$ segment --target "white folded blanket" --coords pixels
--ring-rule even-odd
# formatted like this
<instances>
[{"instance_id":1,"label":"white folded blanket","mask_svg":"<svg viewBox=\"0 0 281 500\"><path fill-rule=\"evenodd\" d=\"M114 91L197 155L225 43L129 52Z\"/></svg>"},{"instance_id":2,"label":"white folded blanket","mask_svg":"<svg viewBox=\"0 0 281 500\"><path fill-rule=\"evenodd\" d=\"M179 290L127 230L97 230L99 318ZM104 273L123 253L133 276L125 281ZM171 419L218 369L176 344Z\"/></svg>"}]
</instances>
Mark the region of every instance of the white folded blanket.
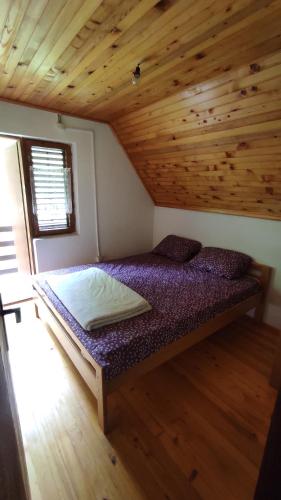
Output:
<instances>
[{"instance_id":1,"label":"white folded blanket","mask_svg":"<svg viewBox=\"0 0 281 500\"><path fill-rule=\"evenodd\" d=\"M136 316L145 312L151 310L151 306L145 299L125 285L115 279L99 268L87 268L89 269L62 275L53 275L47 278L47 282L57 296L64 305L81 326L86 330L90 331L96 328Z\"/></svg>"}]
</instances>

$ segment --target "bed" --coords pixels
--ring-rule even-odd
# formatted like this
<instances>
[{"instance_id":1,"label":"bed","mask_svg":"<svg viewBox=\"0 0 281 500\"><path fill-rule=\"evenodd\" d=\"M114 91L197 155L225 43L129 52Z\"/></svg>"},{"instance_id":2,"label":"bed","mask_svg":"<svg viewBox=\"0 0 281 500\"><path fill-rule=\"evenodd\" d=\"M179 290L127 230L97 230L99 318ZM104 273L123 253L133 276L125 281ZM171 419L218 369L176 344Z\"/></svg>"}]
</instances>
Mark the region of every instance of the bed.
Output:
<instances>
[{"instance_id":1,"label":"bed","mask_svg":"<svg viewBox=\"0 0 281 500\"><path fill-rule=\"evenodd\" d=\"M266 292L270 276L270 268L264 265L253 263L248 274L238 279L231 280L192 268L188 263L177 262L162 256L149 253L93 265L100 268L143 296L152 305L152 310L139 316L88 332L81 327L51 289L47 281L49 274L69 273L92 267L91 265L78 266L37 275L34 287L37 292L36 313L52 330L96 398L98 405L98 417L101 428L106 434L108 427L107 396L122 384L133 380L183 351L250 310L255 308L255 318L260 322L263 316Z\"/></svg>"}]
</instances>

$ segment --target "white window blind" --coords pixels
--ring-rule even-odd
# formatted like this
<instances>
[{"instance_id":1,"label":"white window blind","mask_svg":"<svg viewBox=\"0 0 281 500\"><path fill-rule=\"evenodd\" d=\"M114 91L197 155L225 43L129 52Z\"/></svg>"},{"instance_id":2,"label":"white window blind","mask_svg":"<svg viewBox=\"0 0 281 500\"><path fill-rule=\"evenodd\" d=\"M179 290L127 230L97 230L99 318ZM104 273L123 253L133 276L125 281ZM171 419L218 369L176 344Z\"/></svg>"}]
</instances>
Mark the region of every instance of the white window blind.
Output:
<instances>
[{"instance_id":1,"label":"white window blind","mask_svg":"<svg viewBox=\"0 0 281 500\"><path fill-rule=\"evenodd\" d=\"M35 236L43 234L56 234L66 232L73 232L74 226L73 201L71 165L71 151L70 146L56 143L52 147L52 143L38 142L30 140L25 140L28 175L31 198L31 205L30 209L33 221L33 231Z\"/></svg>"}]
</instances>

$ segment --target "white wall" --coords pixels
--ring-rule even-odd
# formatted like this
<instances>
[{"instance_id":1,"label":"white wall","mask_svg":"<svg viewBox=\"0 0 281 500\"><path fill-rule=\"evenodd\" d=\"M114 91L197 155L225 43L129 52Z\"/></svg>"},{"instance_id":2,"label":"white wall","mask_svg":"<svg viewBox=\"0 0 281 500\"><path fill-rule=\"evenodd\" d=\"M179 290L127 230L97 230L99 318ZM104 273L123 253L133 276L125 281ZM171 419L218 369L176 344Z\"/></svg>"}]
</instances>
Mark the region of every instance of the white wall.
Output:
<instances>
[{"instance_id":1,"label":"white wall","mask_svg":"<svg viewBox=\"0 0 281 500\"><path fill-rule=\"evenodd\" d=\"M42 238L35 241L35 246L39 271L47 270L81 263L94 262L96 255L94 184L93 166L95 161L97 174L99 226L101 253L102 257L107 258L122 256L145 251L151 249L153 225L153 204L126 155L108 125L75 118L66 117L62 118L68 127L82 128L82 131L68 130L61 130L56 127L57 116L53 113L3 102L0 102L0 133L60 141L72 144L77 228L77 234ZM89 131L94 132L95 147L93 147L93 136Z\"/></svg>"},{"instance_id":2,"label":"white wall","mask_svg":"<svg viewBox=\"0 0 281 500\"><path fill-rule=\"evenodd\" d=\"M155 207L154 220L154 245L158 243L162 238L168 234L173 234L198 239L205 246L215 246L239 250L252 256L255 260L272 266L274 269L273 277L269 294L269 301L266 314L266 321L274 326L281 328L281 222L268 220L211 213L165 208Z\"/></svg>"}]
</instances>

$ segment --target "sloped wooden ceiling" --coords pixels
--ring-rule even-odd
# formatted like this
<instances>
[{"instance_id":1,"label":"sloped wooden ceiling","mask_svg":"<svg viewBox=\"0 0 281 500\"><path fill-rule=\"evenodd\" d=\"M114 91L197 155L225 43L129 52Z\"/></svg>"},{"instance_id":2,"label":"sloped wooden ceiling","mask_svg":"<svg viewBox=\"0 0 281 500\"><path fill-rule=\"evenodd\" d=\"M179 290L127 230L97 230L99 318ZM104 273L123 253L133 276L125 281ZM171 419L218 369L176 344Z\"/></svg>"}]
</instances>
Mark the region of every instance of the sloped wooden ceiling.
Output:
<instances>
[{"instance_id":1,"label":"sloped wooden ceiling","mask_svg":"<svg viewBox=\"0 0 281 500\"><path fill-rule=\"evenodd\" d=\"M2 0L0 23L0 98L87 118L109 122L115 130L152 197L157 205L215 211L281 219L281 102L280 98L281 68L281 0L159 0ZM137 86L131 84L131 73L139 62L141 66L142 78Z\"/></svg>"}]
</instances>

